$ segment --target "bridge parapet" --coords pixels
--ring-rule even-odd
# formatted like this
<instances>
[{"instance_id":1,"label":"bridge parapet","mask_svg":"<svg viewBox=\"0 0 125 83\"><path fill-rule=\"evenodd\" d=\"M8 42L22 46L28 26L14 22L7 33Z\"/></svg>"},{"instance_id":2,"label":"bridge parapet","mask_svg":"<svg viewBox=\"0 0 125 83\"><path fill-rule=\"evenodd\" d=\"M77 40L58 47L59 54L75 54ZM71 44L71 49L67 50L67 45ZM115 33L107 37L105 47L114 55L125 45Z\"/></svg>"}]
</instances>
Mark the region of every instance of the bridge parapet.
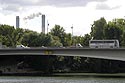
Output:
<instances>
[{"instance_id":1,"label":"bridge parapet","mask_svg":"<svg viewBox=\"0 0 125 83\"><path fill-rule=\"evenodd\" d=\"M11 49L10 48L6 49L0 49L0 55L51 55L66 56L74 56L87 57L100 58L109 59L120 60L125 61L125 48L116 48L110 49L112 48L105 49L107 48L102 49L86 48L37 48L21 49L13 49L15 48Z\"/></svg>"}]
</instances>

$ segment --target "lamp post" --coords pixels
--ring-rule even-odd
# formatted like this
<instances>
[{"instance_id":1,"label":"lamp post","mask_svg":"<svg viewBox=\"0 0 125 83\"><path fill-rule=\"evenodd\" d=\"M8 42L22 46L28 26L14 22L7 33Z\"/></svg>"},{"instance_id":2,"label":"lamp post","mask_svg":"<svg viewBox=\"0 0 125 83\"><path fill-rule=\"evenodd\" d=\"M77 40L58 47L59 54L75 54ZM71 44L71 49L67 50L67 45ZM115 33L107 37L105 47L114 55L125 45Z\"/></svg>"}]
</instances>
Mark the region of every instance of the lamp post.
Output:
<instances>
[{"instance_id":1,"label":"lamp post","mask_svg":"<svg viewBox=\"0 0 125 83\"><path fill-rule=\"evenodd\" d=\"M72 30L72 38L73 36L73 24L71 28Z\"/></svg>"},{"instance_id":2,"label":"lamp post","mask_svg":"<svg viewBox=\"0 0 125 83\"><path fill-rule=\"evenodd\" d=\"M48 29L49 25L48 20L47 21L47 33L48 35L48 31L49 27Z\"/></svg>"},{"instance_id":3,"label":"lamp post","mask_svg":"<svg viewBox=\"0 0 125 83\"><path fill-rule=\"evenodd\" d=\"M125 38L124 40L125 36L125 28L123 28L123 44L125 47ZM123 23L125 23L125 19L123 19ZM125 16L124 15L124 17L125 17ZM125 27L125 24L124 25Z\"/></svg>"},{"instance_id":4,"label":"lamp post","mask_svg":"<svg viewBox=\"0 0 125 83\"><path fill-rule=\"evenodd\" d=\"M72 46L74 42L73 41L73 24L71 28L72 30L72 35L71 40L72 38L71 42L72 40Z\"/></svg>"}]
</instances>

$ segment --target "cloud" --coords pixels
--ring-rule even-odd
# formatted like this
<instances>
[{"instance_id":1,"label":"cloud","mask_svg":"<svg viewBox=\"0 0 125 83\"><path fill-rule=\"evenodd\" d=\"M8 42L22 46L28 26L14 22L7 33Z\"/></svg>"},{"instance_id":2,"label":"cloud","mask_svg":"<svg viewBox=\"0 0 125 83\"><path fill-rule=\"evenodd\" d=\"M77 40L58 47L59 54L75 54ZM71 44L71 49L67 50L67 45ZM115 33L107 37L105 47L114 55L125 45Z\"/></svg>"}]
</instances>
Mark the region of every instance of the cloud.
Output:
<instances>
[{"instance_id":1,"label":"cloud","mask_svg":"<svg viewBox=\"0 0 125 83\"><path fill-rule=\"evenodd\" d=\"M100 3L96 5L96 9L99 10L111 10L120 8L122 6L117 6L111 7L108 5L104 3Z\"/></svg>"},{"instance_id":2,"label":"cloud","mask_svg":"<svg viewBox=\"0 0 125 83\"><path fill-rule=\"evenodd\" d=\"M10 10L16 12L22 9L22 7L18 5L14 4L8 4L10 5L6 5L2 7L2 10L6 11L7 9L7 11Z\"/></svg>"},{"instance_id":3,"label":"cloud","mask_svg":"<svg viewBox=\"0 0 125 83\"><path fill-rule=\"evenodd\" d=\"M95 2L93 1L98 2L103 2L108 0L46 0L44 1L39 1L42 3L43 2L45 6L46 5L50 5L58 7L65 7L78 6L85 6L90 2Z\"/></svg>"},{"instance_id":4,"label":"cloud","mask_svg":"<svg viewBox=\"0 0 125 83\"><path fill-rule=\"evenodd\" d=\"M0 3L5 5L3 8L3 10L10 11L19 11L21 7L32 6L48 6L63 7L68 7L81 6L85 6L90 2L103 2L108 0L0 0Z\"/></svg>"}]
</instances>

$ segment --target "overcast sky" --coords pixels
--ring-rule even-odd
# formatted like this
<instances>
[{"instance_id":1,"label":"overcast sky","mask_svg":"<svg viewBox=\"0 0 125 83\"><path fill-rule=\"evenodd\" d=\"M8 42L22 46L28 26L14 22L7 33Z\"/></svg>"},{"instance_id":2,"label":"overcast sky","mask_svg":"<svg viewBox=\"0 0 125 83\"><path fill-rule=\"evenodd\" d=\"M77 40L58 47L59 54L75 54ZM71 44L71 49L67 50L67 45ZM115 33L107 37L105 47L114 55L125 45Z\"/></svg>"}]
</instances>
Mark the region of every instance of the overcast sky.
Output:
<instances>
[{"instance_id":1,"label":"overcast sky","mask_svg":"<svg viewBox=\"0 0 125 83\"><path fill-rule=\"evenodd\" d=\"M36 14L40 12L46 15L46 22L48 19L48 21L50 25L48 28L49 28L49 30L54 27L55 24L57 24L63 27L66 31L67 32L71 33L71 27L73 24L73 31L74 35L83 35L90 32L91 28L91 24L93 24L93 22L101 17L105 17L106 20L109 21L115 18L124 18L125 14L124 9L125 11L125 4L124 6L125 1L123 0L0 0L0 23L3 24L8 24L14 26L15 26L15 19L18 14L20 17L20 27L29 29L40 32L41 30L41 20L40 16L32 19L27 20L23 20L23 18L24 18L33 14L33 13Z\"/></svg>"}]
</instances>

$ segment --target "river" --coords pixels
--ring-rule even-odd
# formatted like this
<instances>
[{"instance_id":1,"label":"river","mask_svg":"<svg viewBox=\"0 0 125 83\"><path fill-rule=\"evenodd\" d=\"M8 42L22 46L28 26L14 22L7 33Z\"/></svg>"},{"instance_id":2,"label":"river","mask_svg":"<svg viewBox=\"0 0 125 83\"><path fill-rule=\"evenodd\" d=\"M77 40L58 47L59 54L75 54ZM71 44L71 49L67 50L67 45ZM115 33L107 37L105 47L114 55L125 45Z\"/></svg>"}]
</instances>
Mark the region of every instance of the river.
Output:
<instances>
[{"instance_id":1,"label":"river","mask_svg":"<svg viewBox=\"0 0 125 83\"><path fill-rule=\"evenodd\" d=\"M111 77L48 77L34 76L35 77L29 76L0 76L0 83L125 83L125 79L122 77L123 78L117 77L113 77L115 78Z\"/></svg>"}]
</instances>

